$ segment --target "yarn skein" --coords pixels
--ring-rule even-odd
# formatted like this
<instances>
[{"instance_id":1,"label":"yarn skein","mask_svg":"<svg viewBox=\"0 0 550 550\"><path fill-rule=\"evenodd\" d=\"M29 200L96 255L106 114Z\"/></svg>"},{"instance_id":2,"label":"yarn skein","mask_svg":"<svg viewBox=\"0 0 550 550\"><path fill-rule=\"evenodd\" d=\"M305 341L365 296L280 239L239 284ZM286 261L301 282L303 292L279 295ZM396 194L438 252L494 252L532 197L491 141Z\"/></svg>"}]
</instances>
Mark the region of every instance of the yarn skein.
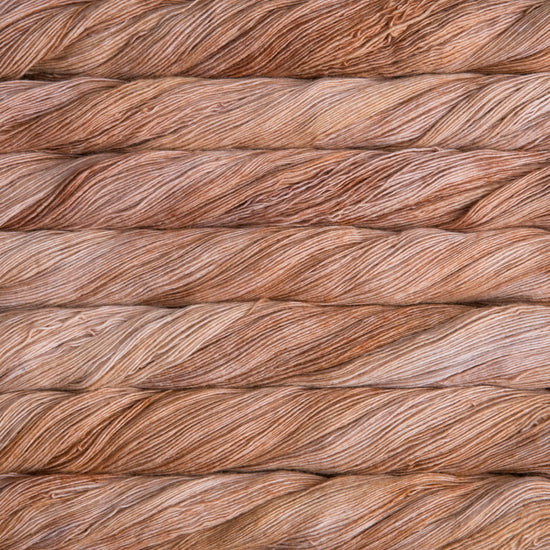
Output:
<instances>
[{"instance_id":1,"label":"yarn skein","mask_svg":"<svg viewBox=\"0 0 550 550\"><path fill-rule=\"evenodd\" d=\"M107 306L96 308L12 310L0 313L0 391L42 389L90 390L105 387L130 387L146 389L181 389L208 386L241 387L284 385L307 387L441 387L478 385L482 384L529 389L547 389L550 378L550 308L537 305L515 305L477 308L458 305L432 304L400 307L376 306L320 306L304 303L258 302L197 304L181 309L165 309L141 306Z\"/></svg>"},{"instance_id":2,"label":"yarn skein","mask_svg":"<svg viewBox=\"0 0 550 550\"><path fill-rule=\"evenodd\" d=\"M550 473L550 397L549 393L479 386L470 388L416 389L332 388L328 389L279 388L152 391L126 389L104 389L80 393L45 391L27 391L0 393L0 473L84 473L201 475L227 471L257 471L287 469L325 474L434 472L458 474L503 473Z\"/></svg>"},{"instance_id":3,"label":"yarn skein","mask_svg":"<svg viewBox=\"0 0 550 550\"><path fill-rule=\"evenodd\" d=\"M550 498L550 480L542 477L484 476L465 477L437 474L350 476L325 477L295 472L276 471L268 473L215 475L193 478L173 476L43 475L32 476L0 475L0 538L12 550L32 550L100 548L107 550L183 549L295 547L329 549L337 547L378 550L406 550L412 547L422 550L476 548L499 549L529 545L540 548L548 543L549 521L547 511Z\"/></svg>"},{"instance_id":4,"label":"yarn skein","mask_svg":"<svg viewBox=\"0 0 550 550\"><path fill-rule=\"evenodd\" d=\"M125 79L182 75L210 77L285 76L312 78L323 76L399 76L422 73L471 71L493 73L525 73L548 70L550 60L550 12L547 2L536 0L490 0L466 2L462 0L208 0L193 2L182 0L151 0L121 5L117 0L21 0L7 3L0 9L0 78L21 78L25 76L56 79L85 75Z\"/></svg>"},{"instance_id":5,"label":"yarn skein","mask_svg":"<svg viewBox=\"0 0 550 550\"><path fill-rule=\"evenodd\" d=\"M263 299L294 300L336 305L411 305L424 302L441 303L515 302L550 302L550 233L541 229L521 228L463 233L429 229L418 229L396 232L340 227L288 228L262 227L257 228L207 228L166 231L146 230L112 231L107 230L11 232L0 232L0 307L90 306L107 305L148 305L177 307L191 303Z\"/></svg>"},{"instance_id":6,"label":"yarn skein","mask_svg":"<svg viewBox=\"0 0 550 550\"><path fill-rule=\"evenodd\" d=\"M254 78L238 79L166 78L125 82L118 80L80 77L60 82L31 81L27 80L0 82L0 153L43 150L70 154L130 150L183 149L263 149L314 148L319 149L429 147L468 149L480 148L550 150L550 73L514 76L507 75L483 76L473 74L427 75L385 80L376 78L356 79L351 78L307 80Z\"/></svg>"},{"instance_id":7,"label":"yarn skein","mask_svg":"<svg viewBox=\"0 0 550 550\"><path fill-rule=\"evenodd\" d=\"M414 149L389 152L352 150L330 151L299 149L274 151L150 151L122 154L109 153L76 157L47 153L17 153L0 155L0 228L23 230L48 229L128 229L137 228L178 229L188 227L263 225L351 225L381 229L401 230L416 227L434 227L463 231L521 226L529 226L550 229L550 193L545 193L550 181L550 154L540 152L483 150L467 152L448 150Z\"/></svg>"}]
</instances>

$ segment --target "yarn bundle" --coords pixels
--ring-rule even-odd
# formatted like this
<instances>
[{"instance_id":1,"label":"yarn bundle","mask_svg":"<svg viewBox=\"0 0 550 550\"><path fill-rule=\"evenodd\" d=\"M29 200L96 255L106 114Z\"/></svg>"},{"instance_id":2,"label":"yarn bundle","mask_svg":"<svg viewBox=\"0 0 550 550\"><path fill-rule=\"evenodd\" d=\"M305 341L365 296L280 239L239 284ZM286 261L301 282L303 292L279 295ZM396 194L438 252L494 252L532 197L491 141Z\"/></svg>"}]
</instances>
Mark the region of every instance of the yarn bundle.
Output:
<instances>
[{"instance_id":1,"label":"yarn bundle","mask_svg":"<svg viewBox=\"0 0 550 550\"><path fill-rule=\"evenodd\" d=\"M550 30L550 4L542 0L146 0L6 0L0 8L0 550L182 550L355 549L359 550L544 549L550 547Z\"/></svg>"}]
</instances>

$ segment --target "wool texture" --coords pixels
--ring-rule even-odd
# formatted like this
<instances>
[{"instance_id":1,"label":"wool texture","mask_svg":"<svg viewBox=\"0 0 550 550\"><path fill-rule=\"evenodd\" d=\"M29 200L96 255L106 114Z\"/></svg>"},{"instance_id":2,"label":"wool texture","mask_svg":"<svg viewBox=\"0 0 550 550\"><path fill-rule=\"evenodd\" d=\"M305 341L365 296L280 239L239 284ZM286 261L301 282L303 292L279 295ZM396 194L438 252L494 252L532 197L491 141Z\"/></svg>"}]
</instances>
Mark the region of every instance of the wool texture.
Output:
<instances>
[{"instance_id":1,"label":"wool texture","mask_svg":"<svg viewBox=\"0 0 550 550\"><path fill-rule=\"evenodd\" d=\"M389 80L375 78L306 80L249 78L235 79L168 78L125 82L118 80L80 77L60 82L19 80L0 83L0 153L42 149L72 154L135 149L218 149L231 148L274 149L308 147L322 149L359 148L432 147L467 149L480 148L550 150L550 72L524 76L459 74L418 76Z\"/></svg>"},{"instance_id":2,"label":"wool texture","mask_svg":"<svg viewBox=\"0 0 550 550\"><path fill-rule=\"evenodd\" d=\"M418 73L472 71L483 72L530 72L547 70L550 63L550 10L547 2L538 0L203 0L196 2L185 0L152 0L120 4L120 0L11 0L0 7L0 78L20 78L27 75L49 78L63 78L82 75L122 78L180 75L215 77L272 76L318 77L323 76L399 76Z\"/></svg>"},{"instance_id":3,"label":"wool texture","mask_svg":"<svg viewBox=\"0 0 550 550\"><path fill-rule=\"evenodd\" d=\"M549 550L550 539L550 0L0 0L0 550Z\"/></svg>"},{"instance_id":4,"label":"wool texture","mask_svg":"<svg viewBox=\"0 0 550 550\"><path fill-rule=\"evenodd\" d=\"M181 389L206 386L251 387L263 385L288 385L306 387L349 387L364 386L401 387L490 385L530 389L547 389L550 378L550 308L536 305L518 305L476 308L457 305L423 305L403 307L364 306L318 306L306 303L265 301L244 303L198 304L181 309L111 306L95 308L17 310L0 313L0 391L47 389L89 390L105 387L132 387L146 389Z\"/></svg>"},{"instance_id":5,"label":"wool texture","mask_svg":"<svg viewBox=\"0 0 550 550\"><path fill-rule=\"evenodd\" d=\"M541 152L483 150L466 152L452 150L414 149L389 152L350 150L331 151L296 149L275 151L150 151L122 154L109 153L76 157L49 153L17 153L0 155L0 228L21 230L102 228L111 229L147 228L174 229L189 227L260 225L351 225L382 229L401 230L421 226L465 231L521 226L529 226L550 229L550 154Z\"/></svg>"},{"instance_id":6,"label":"wool texture","mask_svg":"<svg viewBox=\"0 0 550 550\"><path fill-rule=\"evenodd\" d=\"M55 547L70 550L143 550L148 549L181 550L293 548L399 550L414 548L421 550L479 548L497 550L517 548L544 549L550 542L550 522L547 511L550 504L550 480L542 477L483 476L459 477L439 474L344 476L329 478L301 473L279 471L254 474L223 474L192 478L171 476L149 477L106 476L102 475L0 476L0 536L4 545L13 550L50 550Z\"/></svg>"},{"instance_id":7,"label":"wool texture","mask_svg":"<svg viewBox=\"0 0 550 550\"><path fill-rule=\"evenodd\" d=\"M461 302L550 301L550 233L541 229L521 228L463 233L429 229L394 232L346 227L284 228L262 227L237 229L211 228L164 231L149 230L113 231L108 230L0 232L0 307L128 305L150 305L175 307L197 302L270 299L307 301L335 305L406 305L424 302Z\"/></svg>"},{"instance_id":8,"label":"wool texture","mask_svg":"<svg viewBox=\"0 0 550 550\"><path fill-rule=\"evenodd\" d=\"M286 469L325 474L434 472L458 474L501 473L533 473L550 474L550 394L545 391L538 392L480 386L468 388L423 389L390 389L352 388L306 389L290 387L251 389L211 389L167 391L104 389L81 393L46 391L0 393L0 473L69 473L156 474L205 474L228 471L256 471Z\"/></svg>"}]
</instances>

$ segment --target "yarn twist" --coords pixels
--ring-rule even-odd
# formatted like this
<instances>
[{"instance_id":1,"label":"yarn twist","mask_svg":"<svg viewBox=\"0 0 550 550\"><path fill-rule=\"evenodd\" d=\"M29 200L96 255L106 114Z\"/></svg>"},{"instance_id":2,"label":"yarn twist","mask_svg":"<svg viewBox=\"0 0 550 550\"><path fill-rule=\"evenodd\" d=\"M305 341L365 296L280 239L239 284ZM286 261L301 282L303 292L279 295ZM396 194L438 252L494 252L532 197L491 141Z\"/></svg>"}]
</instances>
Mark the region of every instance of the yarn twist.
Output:
<instances>
[{"instance_id":1,"label":"yarn twist","mask_svg":"<svg viewBox=\"0 0 550 550\"><path fill-rule=\"evenodd\" d=\"M80 77L62 82L14 81L0 83L0 154L41 149L72 154L117 150L250 148L255 149L311 148L324 149L405 147L478 148L550 150L550 72L523 76L481 76L472 74L428 75L389 80L377 79L335 79L305 80L253 78L233 80L229 79L169 78L128 82Z\"/></svg>"},{"instance_id":2,"label":"yarn twist","mask_svg":"<svg viewBox=\"0 0 550 550\"><path fill-rule=\"evenodd\" d=\"M504 152L491 150L463 152L449 150L417 149L390 152L349 150L327 151L302 149L274 151L201 151L197 152L153 151L123 154L104 154L75 157L46 153L17 153L0 155L0 228L21 230L101 228L116 229L142 228L175 229L187 227L259 225L350 225L393 230L424 226L465 231L529 225L550 230L550 196L546 191L550 181L550 154L519 151Z\"/></svg>"},{"instance_id":3,"label":"yarn twist","mask_svg":"<svg viewBox=\"0 0 550 550\"><path fill-rule=\"evenodd\" d=\"M502 73L546 71L550 63L550 12L547 2L536 0L485 0L481 2L465 2L461 0L203 0L196 2L181 0L152 0L122 4L116 0L20 0L5 3L0 10L0 78L20 78L26 75L48 78L66 78L84 74L129 79L176 75L216 77L273 76L317 77L322 76L399 76L418 73L473 71Z\"/></svg>"},{"instance_id":4,"label":"yarn twist","mask_svg":"<svg viewBox=\"0 0 550 550\"><path fill-rule=\"evenodd\" d=\"M307 301L335 305L410 305L423 302L500 302L521 300L548 302L550 298L550 234L544 230L524 228L462 233L428 229L416 229L397 233L348 227L283 228L263 227L238 229L212 228L158 231L152 230L113 231L108 230L11 232L0 232L0 307L88 306L105 305L150 305L176 307L195 302L266 299Z\"/></svg>"},{"instance_id":5,"label":"yarn twist","mask_svg":"<svg viewBox=\"0 0 550 550\"><path fill-rule=\"evenodd\" d=\"M418 550L478 548L497 550L504 548L542 548L549 543L550 523L547 512L550 499L550 480L541 477L481 476L463 478L438 474L351 476L324 477L300 473L280 471L254 474L224 474L192 478L170 476L150 477L66 475L38 476L0 476L0 536L4 545L12 550L88 549L119 550L171 549L304 548L331 549L337 547L371 550Z\"/></svg>"},{"instance_id":6,"label":"yarn twist","mask_svg":"<svg viewBox=\"0 0 550 550\"><path fill-rule=\"evenodd\" d=\"M364 306L321 306L292 302L267 302L198 304L180 310L145 307L106 306L97 308L16 310L0 313L0 391L43 389L85 390L106 387L132 387L146 389L169 389L207 386L250 387L265 385L289 385L307 387L379 386L383 387L464 386L485 384L528 389L545 389L550 378L550 307L518 305L480 308L449 305L423 305L403 307Z\"/></svg>"},{"instance_id":7,"label":"yarn twist","mask_svg":"<svg viewBox=\"0 0 550 550\"><path fill-rule=\"evenodd\" d=\"M548 393L479 386L468 388L382 390L359 388L304 389L300 388L220 389L185 390L164 392L126 389L104 389L81 393L42 391L0 393L0 473L206 474L227 471L255 471L287 469L326 474L433 472L460 474L501 473L550 473L550 397Z\"/></svg>"}]
</instances>

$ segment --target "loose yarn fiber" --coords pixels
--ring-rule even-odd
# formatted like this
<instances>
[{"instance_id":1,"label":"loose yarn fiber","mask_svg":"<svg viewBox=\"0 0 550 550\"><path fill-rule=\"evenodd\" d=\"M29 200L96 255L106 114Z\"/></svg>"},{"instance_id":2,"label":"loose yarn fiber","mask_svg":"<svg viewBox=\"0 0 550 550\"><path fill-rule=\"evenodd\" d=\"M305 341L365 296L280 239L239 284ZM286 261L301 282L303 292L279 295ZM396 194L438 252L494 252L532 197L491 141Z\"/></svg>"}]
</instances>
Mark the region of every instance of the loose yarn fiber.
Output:
<instances>
[{"instance_id":1,"label":"loose yarn fiber","mask_svg":"<svg viewBox=\"0 0 550 550\"><path fill-rule=\"evenodd\" d=\"M197 302L268 299L305 301L337 305L409 305L425 302L471 302L550 301L550 234L545 230L522 228L464 233L427 229L392 232L346 227L284 228L262 227L258 228L209 228L166 231L145 230L111 231L107 230L10 232L0 232L0 307L87 306L110 305L150 305L176 307Z\"/></svg>"},{"instance_id":2,"label":"loose yarn fiber","mask_svg":"<svg viewBox=\"0 0 550 550\"><path fill-rule=\"evenodd\" d=\"M126 82L118 80L80 77L60 82L22 81L0 82L0 154L41 149L68 154L115 150L251 148L255 149L312 148L322 149L363 148L429 147L468 149L479 148L550 150L550 73L519 76L502 75L484 76L471 74L427 75L388 80L378 78L305 80L252 78L234 79L167 78Z\"/></svg>"},{"instance_id":3,"label":"loose yarn fiber","mask_svg":"<svg viewBox=\"0 0 550 550\"><path fill-rule=\"evenodd\" d=\"M421 73L474 71L496 73L548 71L550 59L550 12L547 2L539 0L267 0L153 0L121 3L116 0L21 0L4 2L0 12L0 78L21 78L26 75L42 78L65 78L82 75L129 79L181 75L210 77L283 76L310 78L325 76L400 76Z\"/></svg>"},{"instance_id":4,"label":"loose yarn fiber","mask_svg":"<svg viewBox=\"0 0 550 550\"><path fill-rule=\"evenodd\" d=\"M550 308L537 305L516 305L478 308L458 305L425 305L398 307L370 306L318 306L306 303L265 301L244 303L199 304L180 309L166 309L138 306L106 306L97 308L12 310L0 313L0 391L42 389L90 390L105 387L126 387L167 390L209 386L246 387L281 385L308 387L434 387L478 385L482 384L529 389L545 389L550 378Z\"/></svg>"},{"instance_id":5,"label":"loose yarn fiber","mask_svg":"<svg viewBox=\"0 0 550 550\"><path fill-rule=\"evenodd\" d=\"M484 150L467 152L452 150L422 149L383 151L293 149L276 151L150 151L122 154L108 153L75 157L50 153L17 153L0 155L0 228L23 230L48 229L126 229L139 228L176 229L190 227L261 225L352 225L381 229L402 230L421 226L466 231L503 228L519 225L550 229L550 196L546 191L550 183L550 153L540 152Z\"/></svg>"},{"instance_id":6,"label":"loose yarn fiber","mask_svg":"<svg viewBox=\"0 0 550 550\"><path fill-rule=\"evenodd\" d=\"M424 550L476 548L498 549L529 546L542 549L548 543L550 482L544 477L482 476L464 477L436 474L349 476L324 477L295 472L244 474L223 474L191 478L171 476L106 476L102 475L0 476L0 538L13 550L48 550L52 548L117 550L242 548L253 549L278 547L331 549L337 547L364 549L392 548L406 550L412 547Z\"/></svg>"},{"instance_id":7,"label":"loose yarn fiber","mask_svg":"<svg viewBox=\"0 0 550 550\"><path fill-rule=\"evenodd\" d=\"M250 389L206 389L171 391L152 391L125 389L104 389L81 393L42 391L0 393L0 473L55 473L172 474L195 475L229 471L258 471L288 469L324 474L434 472L460 474L500 473L504 472L550 474L550 395L546 392L526 391L481 386L441 389L377 389L355 388L305 389L293 387Z\"/></svg>"}]
</instances>

